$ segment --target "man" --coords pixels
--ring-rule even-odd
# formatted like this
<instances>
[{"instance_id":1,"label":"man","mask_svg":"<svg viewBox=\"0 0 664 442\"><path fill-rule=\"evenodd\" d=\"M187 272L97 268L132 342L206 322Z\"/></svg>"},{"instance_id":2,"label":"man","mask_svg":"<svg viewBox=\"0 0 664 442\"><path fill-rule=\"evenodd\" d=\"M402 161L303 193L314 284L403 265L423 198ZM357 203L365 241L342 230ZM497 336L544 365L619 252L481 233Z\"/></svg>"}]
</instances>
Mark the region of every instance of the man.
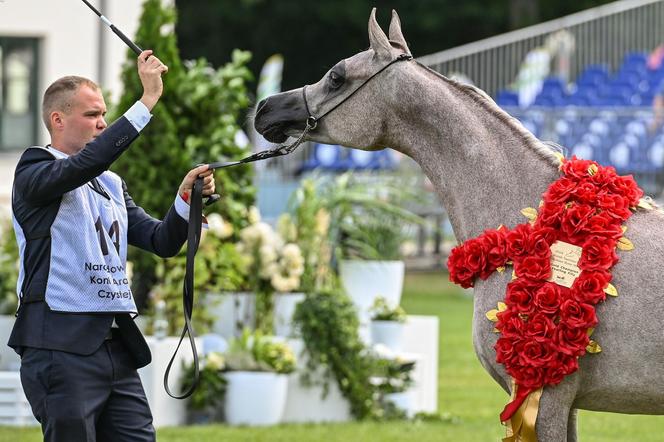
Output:
<instances>
[{"instance_id":1,"label":"man","mask_svg":"<svg viewBox=\"0 0 664 442\"><path fill-rule=\"evenodd\" d=\"M137 59L138 72L144 90L143 97L108 128L104 119L106 108L99 86L82 77L64 77L53 83L44 94L43 119L51 137L50 146L28 148L20 159L15 172L12 201L14 226L20 253L19 306L9 343L21 356L21 381L35 417L40 421L45 441L155 441L151 414L137 371L151 361L149 349L132 319L137 312L125 272L127 244L134 245L163 257L174 256L186 240L189 193L197 176L204 177L203 195L212 195L215 186L212 172L205 166L195 168L184 177L173 206L162 221L152 218L133 202L123 181L107 169L129 146L150 119L150 111L159 100L163 89L161 75L169 70L149 51L144 51Z\"/></svg>"}]
</instances>

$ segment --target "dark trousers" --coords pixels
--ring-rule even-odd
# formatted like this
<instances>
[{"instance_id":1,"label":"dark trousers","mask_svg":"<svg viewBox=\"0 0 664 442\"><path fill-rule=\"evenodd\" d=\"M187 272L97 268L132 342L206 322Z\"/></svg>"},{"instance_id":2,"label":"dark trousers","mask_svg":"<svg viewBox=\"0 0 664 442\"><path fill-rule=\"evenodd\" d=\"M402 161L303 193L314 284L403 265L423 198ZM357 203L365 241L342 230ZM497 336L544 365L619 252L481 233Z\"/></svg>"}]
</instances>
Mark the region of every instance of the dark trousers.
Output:
<instances>
[{"instance_id":1,"label":"dark trousers","mask_svg":"<svg viewBox=\"0 0 664 442\"><path fill-rule=\"evenodd\" d=\"M133 360L119 339L107 340L93 355L85 356L59 351L29 348L24 350L21 362L21 381L34 415L41 424L45 442L152 442L156 440L149 406Z\"/></svg>"}]
</instances>

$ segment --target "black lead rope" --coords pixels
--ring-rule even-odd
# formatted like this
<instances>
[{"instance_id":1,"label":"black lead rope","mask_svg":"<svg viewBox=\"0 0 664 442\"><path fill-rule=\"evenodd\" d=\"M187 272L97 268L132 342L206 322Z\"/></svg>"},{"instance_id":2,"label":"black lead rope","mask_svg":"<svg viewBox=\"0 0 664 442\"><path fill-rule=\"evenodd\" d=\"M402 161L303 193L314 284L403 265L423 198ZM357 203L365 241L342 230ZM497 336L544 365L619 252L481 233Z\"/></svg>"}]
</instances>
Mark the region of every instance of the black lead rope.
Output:
<instances>
[{"instance_id":1,"label":"black lead rope","mask_svg":"<svg viewBox=\"0 0 664 442\"><path fill-rule=\"evenodd\" d=\"M184 399L192 395L200 381L200 373L199 360L194 337L195 333L191 322L194 302L194 263L200 240L203 202L202 198L203 178L197 178L194 183L190 200L190 209L188 221L188 231L185 281L183 285L183 304L185 324L183 328L179 342L164 374L164 388L168 395L176 399ZM296 141L289 145L281 146L256 153L237 161L209 163L209 169L214 170L267 159L290 154L302 143L308 133L316 128L319 120L334 110L375 77L395 62L411 60L412 55L404 53L384 66L372 75L363 83L343 100L325 112L319 117L315 117L310 111L306 97L306 85L302 90L304 102L308 115L305 128ZM174 395L171 391L168 384L169 374L178 351L186 335L188 335L192 351L194 366L194 378L190 387L180 395ZM205 204L209 205L219 199L219 195L212 195Z\"/></svg>"},{"instance_id":2,"label":"black lead rope","mask_svg":"<svg viewBox=\"0 0 664 442\"><path fill-rule=\"evenodd\" d=\"M191 320L194 302L194 269L195 257L200 241L202 226L202 198L203 178L196 178L189 201L190 207L188 225L186 271L183 286L183 306L185 323L177 346L169 362L164 375L164 388L168 395L176 399L184 399L192 395L200 381L200 368L199 359L194 337L195 333ZM192 352L194 367L194 380L188 389L179 395L174 395L170 390L168 380L171 369L181 345L186 335L188 334ZM218 169L280 156L286 155L294 151L303 141L308 132L316 127L316 120L307 120L307 125L298 139L290 145L278 147L270 150L262 151L240 160L231 162L219 162L209 164L209 169ZM207 202L208 205L220 198L217 198Z\"/></svg>"},{"instance_id":3,"label":"black lead rope","mask_svg":"<svg viewBox=\"0 0 664 442\"><path fill-rule=\"evenodd\" d=\"M187 252L186 261L186 270L183 288L183 304L185 325L184 325L179 342L164 374L164 388L168 395L176 399L184 399L190 396L198 386L200 379L199 360L194 337L195 335L194 329L191 321L194 302L194 268L195 256L197 252L200 241L202 225L202 198L203 178L197 178L194 183L190 200L190 209L188 223ZM191 386L184 392L180 395L174 395L171 391L168 384L168 379L171 368L181 344L187 334L191 345L194 365L194 378Z\"/></svg>"}]
</instances>

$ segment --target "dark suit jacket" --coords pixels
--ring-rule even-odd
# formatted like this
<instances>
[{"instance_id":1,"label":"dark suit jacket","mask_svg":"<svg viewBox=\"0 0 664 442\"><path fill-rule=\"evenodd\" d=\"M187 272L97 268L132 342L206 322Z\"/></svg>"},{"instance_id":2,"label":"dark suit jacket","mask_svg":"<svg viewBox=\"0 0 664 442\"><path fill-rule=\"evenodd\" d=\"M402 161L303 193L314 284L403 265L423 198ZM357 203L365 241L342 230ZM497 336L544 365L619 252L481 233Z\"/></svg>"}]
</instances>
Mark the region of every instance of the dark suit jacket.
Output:
<instances>
[{"instance_id":1,"label":"dark suit jacket","mask_svg":"<svg viewBox=\"0 0 664 442\"><path fill-rule=\"evenodd\" d=\"M40 149L29 149L24 152L16 168L13 186L12 205L13 214L26 236L26 246L23 259L25 276L22 288L23 297L8 344L21 355L23 347L29 347L65 351L88 356L99 348L109 331L113 320L114 314L76 314L51 311L44 300L45 290L49 271L51 240L48 234L57 214L63 194L85 184L108 169L139 134L126 118L121 117L79 153L62 160L55 160L51 154ZM171 207L163 221L156 220L135 204L123 184L128 220L128 243L166 258L177 254L187 237L187 222ZM143 338L132 320L126 315L116 315L122 338L140 367L149 363L150 354Z\"/></svg>"}]
</instances>

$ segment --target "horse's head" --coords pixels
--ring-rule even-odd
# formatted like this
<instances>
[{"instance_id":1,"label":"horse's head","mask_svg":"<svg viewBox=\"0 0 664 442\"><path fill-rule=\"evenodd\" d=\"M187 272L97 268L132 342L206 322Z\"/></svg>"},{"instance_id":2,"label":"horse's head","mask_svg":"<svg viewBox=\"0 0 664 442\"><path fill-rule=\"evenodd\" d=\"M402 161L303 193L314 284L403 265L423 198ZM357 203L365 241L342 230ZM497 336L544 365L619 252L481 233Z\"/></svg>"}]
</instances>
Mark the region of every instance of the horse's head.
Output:
<instances>
[{"instance_id":1,"label":"horse's head","mask_svg":"<svg viewBox=\"0 0 664 442\"><path fill-rule=\"evenodd\" d=\"M370 48L336 64L317 83L271 96L258 104L254 124L259 133L272 142L283 142L290 136L299 136L306 126L308 118L314 116L317 120L316 128L307 134L307 139L365 149L379 149L384 147L383 138L387 113L396 106L387 100L397 100L398 96L389 92L398 90L398 77L395 67L389 67L397 61L410 58L410 52L401 31L400 23L397 13L393 11L388 38L377 23L374 8L369 18L369 32Z\"/></svg>"}]
</instances>

